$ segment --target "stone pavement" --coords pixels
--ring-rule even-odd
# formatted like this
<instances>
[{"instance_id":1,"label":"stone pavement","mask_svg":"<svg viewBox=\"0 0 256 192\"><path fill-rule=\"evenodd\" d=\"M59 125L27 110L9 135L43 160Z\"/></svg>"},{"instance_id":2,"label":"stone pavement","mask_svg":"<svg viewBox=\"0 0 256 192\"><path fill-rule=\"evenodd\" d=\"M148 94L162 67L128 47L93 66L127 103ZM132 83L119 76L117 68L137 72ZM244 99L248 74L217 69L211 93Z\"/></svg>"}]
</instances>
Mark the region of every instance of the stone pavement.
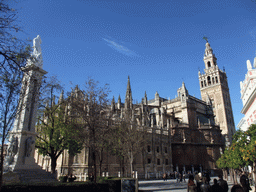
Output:
<instances>
[{"instance_id":1,"label":"stone pavement","mask_svg":"<svg viewBox=\"0 0 256 192\"><path fill-rule=\"evenodd\" d=\"M177 179L168 179L167 181L159 180L151 180L139 181L139 190L142 192L166 192L170 191L175 192L187 192L187 183L188 179L186 179L186 182L177 183L176 180ZM228 182L229 188L229 192L230 192L232 186L233 186L229 180ZM214 184L213 183L213 180L214 178L219 179L216 177L211 177L211 180L210 185Z\"/></svg>"}]
</instances>

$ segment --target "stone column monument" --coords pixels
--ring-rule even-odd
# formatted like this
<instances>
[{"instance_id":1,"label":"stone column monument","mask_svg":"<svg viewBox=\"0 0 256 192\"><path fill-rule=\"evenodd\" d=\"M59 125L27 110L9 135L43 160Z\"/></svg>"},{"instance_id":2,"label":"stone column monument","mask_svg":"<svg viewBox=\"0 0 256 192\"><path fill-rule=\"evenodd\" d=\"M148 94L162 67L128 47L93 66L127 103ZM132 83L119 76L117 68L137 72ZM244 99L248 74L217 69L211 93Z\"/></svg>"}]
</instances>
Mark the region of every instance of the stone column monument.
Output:
<instances>
[{"instance_id":1,"label":"stone column monument","mask_svg":"<svg viewBox=\"0 0 256 192\"><path fill-rule=\"evenodd\" d=\"M22 69L24 73L22 84L22 88L20 98L20 111L15 120L13 129L10 133L10 141L6 158L4 164L4 171L9 173L4 174L4 181L12 180L10 175L15 175L16 179L19 177L20 182L40 181L44 180L48 173L41 169L41 167L35 163L34 156L36 134L35 129L37 114L39 91L41 84L42 78L47 72L42 69L43 62L42 60L41 43L41 39L39 35L33 40L33 52L27 62L26 66Z\"/></svg>"}]
</instances>

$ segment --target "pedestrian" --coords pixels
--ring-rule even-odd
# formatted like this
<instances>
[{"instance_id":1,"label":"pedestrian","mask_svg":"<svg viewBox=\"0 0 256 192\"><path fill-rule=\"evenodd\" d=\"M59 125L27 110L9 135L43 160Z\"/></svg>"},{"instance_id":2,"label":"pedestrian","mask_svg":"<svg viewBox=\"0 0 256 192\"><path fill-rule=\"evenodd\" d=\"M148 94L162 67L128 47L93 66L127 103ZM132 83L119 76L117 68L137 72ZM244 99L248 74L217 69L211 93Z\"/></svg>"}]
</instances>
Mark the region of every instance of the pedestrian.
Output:
<instances>
[{"instance_id":1,"label":"pedestrian","mask_svg":"<svg viewBox=\"0 0 256 192\"><path fill-rule=\"evenodd\" d=\"M166 173L163 173L163 180L166 181L167 180L166 177Z\"/></svg>"},{"instance_id":2,"label":"pedestrian","mask_svg":"<svg viewBox=\"0 0 256 192\"><path fill-rule=\"evenodd\" d=\"M223 192L227 192L228 190L228 186L227 181L223 180L223 176L221 175L217 176L219 177L218 183L220 186L221 187L222 187Z\"/></svg>"},{"instance_id":3,"label":"pedestrian","mask_svg":"<svg viewBox=\"0 0 256 192\"><path fill-rule=\"evenodd\" d=\"M198 172L195 172L195 177L197 189L197 191L200 191L200 178Z\"/></svg>"},{"instance_id":4,"label":"pedestrian","mask_svg":"<svg viewBox=\"0 0 256 192\"><path fill-rule=\"evenodd\" d=\"M179 176L180 176L180 182L182 182L183 178L183 173L181 172Z\"/></svg>"},{"instance_id":5,"label":"pedestrian","mask_svg":"<svg viewBox=\"0 0 256 192\"><path fill-rule=\"evenodd\" d=\"M244 192L243 188L241 188L243 187L239 185L235 185L231 188L231 192Z\"/></svg>"},{"instance_id":6,"label":"pedestrian","mask_svg":"<svg viewBox=\"0 0 256 192\"><path fill-rule=\"evenodd\" d=\"M185 183L186 181L185 180L186 174L185 170L183 173L183 178Z\"/></svg>"},{"instance_id":7,"label":"pedestrian","mask_svg":"<svg viewBox=\"0 0 256 192\"><path fill-rule=\"evenodd\" d=\"M201 183L200 188L201 192L209 192L210 190L210 186L207 182L207 181L206 177L203 177L202 180L202 185Z\"/></svg>"},{"instance_id":8,"label":"pedestrian","mask_svg":"<svg viewBox=\"0 0 256 192\"><path fill-rule=\"evenodd\" d=\"M210 179L211 181L210 176L210 175L208 171L205 172L206 181L209 185L210 183Z\"/></svg>"},{"instance_id":9,"label":"pedestrian","mask_svg":"<svg viewBox=\"0 0 256 192\"><path fill-rule=\"evenodd\" d=\"M178 182L179 184L179 172L176 171L175 174L177 184Z\"/></svg>"},{"instance_id":10,"label":"pedestrian","mask_svg":"<svg viewBox=\"0 0 256 192\"><path fill-rule=\"evenodd\" d=\"M194 178L193 175L189 175L188 185L187 190L187 192L196 192L196 186L194 182Z\"/></svg>"},{"instance_id":11,"label":"pedestrian","mask_svg":"<svg viewBox=\"0 0 256 192\"><path fill-rule=\"evenodd\" d=\"M249 180L246 174L244 172L240 178L240 184L241 184L244 191L245 192L249 192L250 189L251 191L250 183L249 185Z\"/></svg>"},{"instance_id":12,"label":"pedestrian","mask_svg":"<svg viewBox=\"0 0 256 192\"><path fill-rule=\"evenodd\" d=\"M63 181L61 182L67 182L68 178L68 174L67 174L63 177Z\"/></svg>"},{"instance_id":13,"label":"pedestrian","mask_svg":"<svg viewBox=\"0 0 256 192\"><path fill-rule=\"evenodd\" d=\"M90 173L89 178L89 179L92 183L94 181L94 177L93 173Z\"/></svg>"},{"instance_id":14,"label":"pedestrian","mask_svg":"<svg viewBox=\"0 0 256 192\"><path fill-rule=\"evenodd\" d=\"M76 176L73 176L71 173L70 176L68 178L68 182L74 182L72 181L76 180Z\"/></svg>"},{"instance_id":15,"label":"pedestrian","mask_svg":"<svg viewBox=\"0 0 256 192\"><path fill-rule=\"evenodd\" d=\"M213 181L214 183L211 187L211 192L221 192L222 190L222 189L219 185L217 179L214 179Z\"/></svg>"}]
</instances>

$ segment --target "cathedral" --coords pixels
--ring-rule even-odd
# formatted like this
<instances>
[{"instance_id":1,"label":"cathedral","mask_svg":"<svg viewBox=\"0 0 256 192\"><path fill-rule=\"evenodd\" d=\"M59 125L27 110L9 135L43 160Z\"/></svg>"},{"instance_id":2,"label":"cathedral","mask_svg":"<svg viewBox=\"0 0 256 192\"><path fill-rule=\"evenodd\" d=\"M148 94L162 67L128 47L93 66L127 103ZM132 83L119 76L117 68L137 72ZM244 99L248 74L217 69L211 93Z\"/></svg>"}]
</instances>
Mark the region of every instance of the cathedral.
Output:
<instances>
[{"instance_id":1,"label":"cathedral","mask_svg":"<svg viewBox=\"0 0 256 192\"><path fill-rule=\"evenodd\" d=\"M229 91L226 73L218 68L217 60L210 45L207 40L204 58L205 67L204 73L198 72L201 95L202 99L199 99L189 94L184 82L177 91L177 97L173 99L166 99L162 97L156 92L153 99L148 99L146 92L140 104L133 104L131 84L129 76L124 104L119 96L117 103L113 98L109 109L113 113L120 117L126 112L130 110L132 118L136 119L138 126L147 128L147 142L146 146L142 152L136 155L133 165L133 170L137 172L139 178L154 178L165 172L182 171L190 171L217 170L216 161L220 156L226 145L229 145L235 130ZM92 167L90 149L85 147L82 152L74 157L69 157L67 150L58 158L57 169L59 175L63 175L68 173L71 165L73 174L77 175L84 174L89 174ZM97 174L112 176L118 176L121 170L118 158L105 153L105 157L102 163L102 170L105 172ZM49 166L49 158L41 156L36 151L35 156L36 162L46 170ZM128 162L126 162L124 176L131 176Z\"/></svg>"}]
</instances>

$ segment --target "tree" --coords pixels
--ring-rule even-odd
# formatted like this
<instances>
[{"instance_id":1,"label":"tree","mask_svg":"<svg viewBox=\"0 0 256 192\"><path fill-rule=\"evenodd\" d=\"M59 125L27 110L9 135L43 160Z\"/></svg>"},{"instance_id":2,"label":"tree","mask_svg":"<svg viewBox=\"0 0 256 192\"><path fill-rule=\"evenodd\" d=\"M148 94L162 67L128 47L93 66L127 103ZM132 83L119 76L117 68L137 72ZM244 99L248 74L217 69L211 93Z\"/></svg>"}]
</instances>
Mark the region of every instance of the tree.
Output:
<instances>
[{"instance_id":1,"label":"tree","mask_svg":"<svg viewBox=\"0 0 256 192\"><path fill-rule=\"evenodd\" d=\"M236 178L236 170L241 169L245 168L244 167L249 165L253 167L253 170L256 170L255 158L256 156L256 125L252 124L249 128L248 131L245 131L239 130L234 134L232 144L228 149L226 149L220 159L217 160L217 164L219 168L224 168L226 167L231 169L232 176L235 183L237 183Z\"/></svg>"},{"instance_id":2,"label":"tree","mask_svg":"<svg viewBox=\"0 0 256 192\"><path fill-rule=\"evenodd\" d=\"M54 94L55 90L61 89L61 87L58 83L52 83L56 80L52 80L51 82L46 85L46 88L50 94L50 97L46 97L47 104L43 111L43 115L39 117L39 122L37 126L37 131L38 133L36 143L36 148L38 148L38 153L44 155L49 155L51 159L51 169L52 173L55 173L57 159L63 152L66 148L68 150L69 154L74 156L75 154L80 153L83 147L83 138L81 137L81 133L83 130L81 126L76 121L68 109L68 105L66 105L67 101L65 101L63 97L63 92L57 104L55 101L55 96Z\"/></svg>"},{"instance_id":3,"label":"tree","mask_svg":"<svg viewBox=\"0 0 256 192\"><path fill-rule=\"evenodd\" d=\"M85 90L78 89L78 85L75 89L75 94L69 96L73 98L71 104L72 112L76 114L81 120L84 126L84 130L86 131L86 147L89 148L92 160L92 164L91 168L93 168L94 178L94 182L96 182L97 171L96 166L97 155L102 154L101 149L102 151L102 137L101 133L105 130L108 125L107 123L109 118L108 117L107 111L109 104L108 96L109 92L109 88L107 84L102 87L98 85L99 83L91 78L88 78L85 84Z\"/></svg>"},{"instance_id":4,"label":"tree","mask_svg":"<svg viewBox=\"0 0 256 192\"><path fill-rule=\"evenodd\" d=\"M0 21L0 84L0 121L1 141L1 145L4 146L10 130L11 129L16 116L22 109L23 105L19 104L19 98L20 92L23 73L22 69L25 65L26 61L30 54L30 47L22 40L18 39L14 36L14 32L18 32L21 30L16 21L17 19L17 11L9 7L6 1L2 0L0 2L0 14L1 12ZM1 149L0 188L0 190L2 185L3 167L4 158L3 155L3 146Z\"/></svg>"},{"instance_id":5,"label":"tree","mask_svg":"<svg viewBox=\"0 0 256 192\"><path fill-rule=\"evenodd\" d=\"M144 126L142 127L138 126L138 125L135 118L130 117L127 112L124 116L124 117L117 120L116 121L113 131L113 140L112 138L113 146L113 153L121 158L123 161L125 156L128 160L130 165L130 172L132 176L133 170L133 163L136 156L137 155L142 152L143 149L146 143L146 135L147 131Z\"/></svg>"},{"instance_id":6,"label":"tree","mask_svg":"<svg viewBox=\"0 0 256 192\"><path fill-rule=\"evenodd\" d=\"M243 159L246 163L246 165L251 165L253 169L254 178L254 182L256 182L256 148L256 125L254 124L253 123L245 133L245 137L247 138L247 142L245 146L246 147L242 149L243 155Z\"/></svg>"}]
</instances>

